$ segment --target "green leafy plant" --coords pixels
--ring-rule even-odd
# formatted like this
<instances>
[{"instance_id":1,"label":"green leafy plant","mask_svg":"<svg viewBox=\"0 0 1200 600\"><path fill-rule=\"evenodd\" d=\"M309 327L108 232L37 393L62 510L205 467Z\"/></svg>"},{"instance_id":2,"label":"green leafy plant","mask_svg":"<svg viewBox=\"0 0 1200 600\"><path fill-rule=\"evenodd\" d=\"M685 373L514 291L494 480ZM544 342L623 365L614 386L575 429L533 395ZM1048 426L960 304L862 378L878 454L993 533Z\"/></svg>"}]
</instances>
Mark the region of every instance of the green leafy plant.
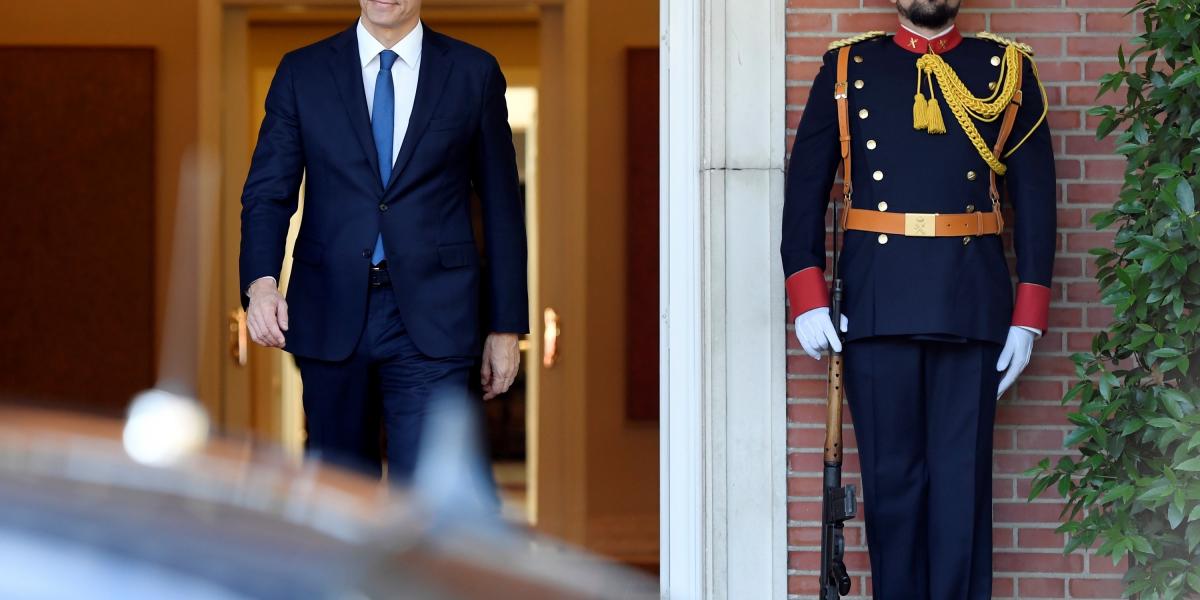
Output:
<instances>
[{"instance_id":1,"label":"green leafy plant","mask_svg":"<svg viewBox=\"0 0 1200 600\"><path fill-rule=\"evenodd\" d=\"M1124 106L1098 106L1088 113L1102 118L1097 133L1100 139L1117 132L1116 152L1127 159L1123 186L1112 208L1095 215L1093 221L1099 231L1117 227L1112 248L1093 248L1102 303L1115 311L1111 325L1093 337L1091 351L1073 355L1078 379L1062 400L1073 407L1067 418L1074 426L1063 446L1072 451L1055 462L1045 459L1026 474L1034 477L1031 501L1053 486L1066 501L1060 532L1069 535L1065 553L1098 545L1096 553L1130 565L1124 579L1126 597L1154 600L1190 597L1200 592L1200 394L1198 377L1200 354L1200 227L1195 196L1200 184L1200 4L1195 0L1140 0L1129 13L1140 16L1146 32L1132 39L1134 50L1128 55L1118 49L1119 71L1100 78L1099 95L1125 90Z\"/></svg>"}]
</instances>

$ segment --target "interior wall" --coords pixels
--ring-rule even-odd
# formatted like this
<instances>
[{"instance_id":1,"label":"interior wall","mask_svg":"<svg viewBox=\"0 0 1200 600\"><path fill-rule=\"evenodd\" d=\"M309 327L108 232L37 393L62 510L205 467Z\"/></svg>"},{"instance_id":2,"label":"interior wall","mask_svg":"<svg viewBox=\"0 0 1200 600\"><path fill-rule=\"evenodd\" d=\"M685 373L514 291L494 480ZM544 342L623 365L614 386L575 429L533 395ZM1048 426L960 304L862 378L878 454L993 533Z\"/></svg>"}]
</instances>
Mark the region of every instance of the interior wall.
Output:
<instances>
[{"instance_id":1,"label":"interior wall","mask_svg":"<svg viewBox=\"0 0 1200 600\"><path fill-rule=\"evenodd\" d=\"M104 0L57 0L53 2L0 2L0 45L37 45L147 47L155 49L155 88L157 107L155 135L154 305L155 356L171 356L170 364L159 365L159 377L169 374L185 391L195 391L196 329L187 326L171 328L172 338L164 347L169 277L173 267L183 274L197 272L195 236L181 236L176 248L176 221L182 172L195 167L192 151L197 139L198 97L197 0ZM190 282L190 288L172 296L172 319L181 325L195 323L200 317L194 280Z\"/></svg>"},{"instance_id":2,"label":"interior wall","mask_svg":"<svg viewBox=\"0 0 1200 600\"><path fill-rule=\"evenodd\" d=\"M587 207L588 381L587 497L589 522L588 545L597 550L615 554L648 553L657 559L659 489L658 456L659 430L657 421L631 422L625 418L625 333L626 145L626 50L630 47L654 47L658 45L659 3L652 0L607 0L589 3L588 94L589 98ZM658 312L658 306L644 306L640 309ZM657 262L657 255L644 257Z\"/></svg>"}]
</instances>

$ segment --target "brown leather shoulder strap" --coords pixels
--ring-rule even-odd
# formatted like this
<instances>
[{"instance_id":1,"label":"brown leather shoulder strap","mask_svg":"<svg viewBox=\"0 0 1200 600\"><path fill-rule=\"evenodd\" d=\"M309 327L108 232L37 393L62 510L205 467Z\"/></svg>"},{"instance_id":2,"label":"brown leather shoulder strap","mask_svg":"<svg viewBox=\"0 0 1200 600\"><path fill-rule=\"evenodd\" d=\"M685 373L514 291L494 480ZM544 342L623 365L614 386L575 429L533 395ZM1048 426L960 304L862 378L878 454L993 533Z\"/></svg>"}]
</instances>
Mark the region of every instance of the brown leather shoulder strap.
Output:
<instances>
[{"instance_id":1,"label":"brown leather shoulder strap","mask_svg":"<svg viewBox=\"0 0 1200 600\"><path fill-rule=\"evenodd\" d=\"M1021 65L1016 74L1016 90L1004 114L1000 131L993 153L999 159L1014 126L1016 117L1023 100L1022 86L1023 82L1023 65L1024 59L1022 58L1020 64ZM995 171L990 171L990 193L994 206L999 200L999 193Z\"/></svg>"},{"instance_id":2,"label":"brown leather shoulder strap","mask_svg":"<svg viewBox=\"0 0 1200 600\"><path fill-rule=\"evenodd\" d=\"M850 209L850 199L852 187L850 164L850 98L847 93L850 89L850 46L842 46L838 51L838 80L833 87L833 96L838 105L838 134L841 145L841 164L842 168L841 181L842 198L846 200L846 209Z\"/></svg>"}]
</instances>

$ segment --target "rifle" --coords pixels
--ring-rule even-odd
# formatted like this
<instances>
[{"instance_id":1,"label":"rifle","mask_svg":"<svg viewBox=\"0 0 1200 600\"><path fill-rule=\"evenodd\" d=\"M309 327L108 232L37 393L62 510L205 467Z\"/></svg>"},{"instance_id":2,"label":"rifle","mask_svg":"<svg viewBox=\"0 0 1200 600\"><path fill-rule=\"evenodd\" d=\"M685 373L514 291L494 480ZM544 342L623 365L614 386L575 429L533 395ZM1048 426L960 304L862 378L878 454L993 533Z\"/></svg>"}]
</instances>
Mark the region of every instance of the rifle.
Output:
<instances>
[{"instance_id":1,"label":"rifle","mask_svg":"<svg viewBox=\"0 0 1200 600\"><path fill-rule=\"evenodd\" d=\"M824 467L823 477L820 582L820 600L837 600L850 592L851 581L844 563L844 522L854 517L857 511L855 485L841 485L842 449L842 408L844 396L842 352L831 351L828 370L826 434L823 457ZM835 98L838 104L844 172L843 179L843 200L847 211L851 204L851 181L849 147L849 130L846 115L848 47L843 47L839 54L838 81L835 87ZM838 235L839 223L836 201L833 210L833 284L830 313L836 334L841 338L840 322L841 318L842 281L838 275Z\"/></svg>"},{"instance_id":2,"label":"rifle","mask_svg":"<svg viewBox=\"0 0 1200 600\"><path fill-rule=\"evenodd\" d=\"M844 522L854 517L857 511L855 485L841 485L842 455L842 407L844 395L842 353L831 351L828 372L826 434L823 457L824 466L823 481L821 555L820 578L821 600L837 600L850 592L851 581L844 563ZM842 291L842 281L837 276L836 202L834 208L834 278L830 315L840 338L840 306Z\"/></svg>"}]
</instances>

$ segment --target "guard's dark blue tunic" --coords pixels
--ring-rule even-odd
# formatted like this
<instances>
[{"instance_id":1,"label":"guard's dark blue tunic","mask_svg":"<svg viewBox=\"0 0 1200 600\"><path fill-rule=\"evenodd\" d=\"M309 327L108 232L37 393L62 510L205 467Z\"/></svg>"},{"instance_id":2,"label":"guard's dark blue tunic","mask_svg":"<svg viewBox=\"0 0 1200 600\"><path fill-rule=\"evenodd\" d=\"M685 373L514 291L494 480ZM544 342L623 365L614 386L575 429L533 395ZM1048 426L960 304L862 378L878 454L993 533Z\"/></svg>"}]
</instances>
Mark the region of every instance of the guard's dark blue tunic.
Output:
<instances>
[{"instance_id":1,"label":"guard's dark blue tunic","mask_svg":"<svg viewBox=\"0 0 1200 600\"><path fill-rule=\"evenodd\" d=\"M1011 325L1046 331L1056 233L1056 190L1053 153L1042 93L1030 59L1023 58L1022 103L1005 150L998 157L1009 169L1000 182L1012 211L1005 227L1011 233L1019 282L1016 301L1001 236L917 237L861 231L845 231L838 272L844 283L842 310L848 319L845 351L846 389L862 466L864 503L874 599L949 600L990 598L991 577L991 449L998 375L994 365ZM976 98L987 98L998 83L1006 46L995 41L962 37L955 29L930 41L903 29L895 36L880 36L851 46L848 85L854 208L887 212L956 214L992 210L988 165L957 122L935 78L933 96L939 99L947 131L939 136L913 127L913 98L917 88L917 62L924 52L938 52ZM840 158L838 116L834 93L838 51L830 50L815 81L799 125L787 175L781 251L792 317L828 303L826 280L826 214ZM1002 123L974 121L988 149L995 145Z\"/></svg>"}]
</instances>

